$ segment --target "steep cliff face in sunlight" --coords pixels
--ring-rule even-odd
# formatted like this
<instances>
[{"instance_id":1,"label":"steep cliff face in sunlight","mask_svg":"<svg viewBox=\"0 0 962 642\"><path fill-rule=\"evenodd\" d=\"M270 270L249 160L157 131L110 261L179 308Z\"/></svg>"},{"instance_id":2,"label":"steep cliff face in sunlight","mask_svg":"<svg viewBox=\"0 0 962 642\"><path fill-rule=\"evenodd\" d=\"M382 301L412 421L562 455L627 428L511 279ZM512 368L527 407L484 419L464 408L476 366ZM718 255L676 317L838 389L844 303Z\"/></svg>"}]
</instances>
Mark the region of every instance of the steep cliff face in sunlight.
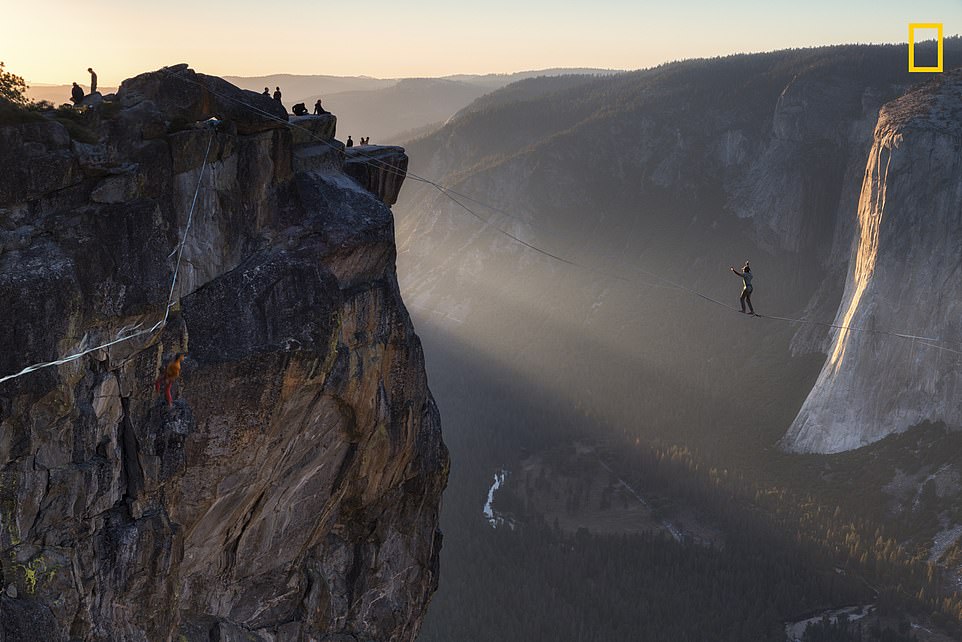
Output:
<instances>
[{"instance_id":1,"label":"steep cliff face in sunlight","mask_svg":"<svg viewBox=\"0 0 962 642\"><path fill-rule=\"evenodd\" d=\"M0 640L407 640L415 638L438 576L438 510L449 467L436 407L427 386L421 347L397 288L392 214L384 202L396 198L401 179L368 171L361 186L346 172L333 116L301 118L290 131L271 100L181 67L128 79L111 102L67 127L51 118L0 129L0 376L99 344L164 319L178 243L198 191L167 326L68 363L0 384ZM177 352L189 352L171 408L153 389L162 364ZM407 166L403 149L371 150L395 168ZM245 110L237 101L254 104L262 113Z\"/></svg>"},{"instance_id":2,"label":"steep cliff face in sunlight","mask_svg":"<svg viewBox=\"0 0 962 642\"><path fill-rule=\"evenodd\" d=\"M962 309L962 82L962 72L953 72L882 107L863 181L848 277L835 324L868 330L864 332L840 330L834 336L828 360L782 444L796 451L835 452L862 446L926 420L946 422L950 427L962 427L962 413L957 402L962 386L960 354L939 350L924 341L898 338L873 331L893 331L930 338L955 350L962 348L962 329L958 322Z\"/></svg>"},{"instance_id":3,"label":"steep cliff face in sunlight","mask_svg":"<svg viewBox=\"0 0 962 642\"><path fill-rule=\"evenodd\" d=\"M799 252L815 236L822 242L816 254L824 266L839 244L824 242L838 239L846 250L853 230L847 215L858 199L858 182L883 98L894 94L891 88L853 86L850 78L841 73L824 73L818 69L800 72L781 91L774 109L770 136L752 149L747 140L733 131L733 149L742 153L727 154L725 167L740 167L742 171L729 177L731 195L729 206L738 216L750 219L760 246L779 252ZM825 229L835 231L835 238L823 236Z\"/></svg>"}]
</instances>

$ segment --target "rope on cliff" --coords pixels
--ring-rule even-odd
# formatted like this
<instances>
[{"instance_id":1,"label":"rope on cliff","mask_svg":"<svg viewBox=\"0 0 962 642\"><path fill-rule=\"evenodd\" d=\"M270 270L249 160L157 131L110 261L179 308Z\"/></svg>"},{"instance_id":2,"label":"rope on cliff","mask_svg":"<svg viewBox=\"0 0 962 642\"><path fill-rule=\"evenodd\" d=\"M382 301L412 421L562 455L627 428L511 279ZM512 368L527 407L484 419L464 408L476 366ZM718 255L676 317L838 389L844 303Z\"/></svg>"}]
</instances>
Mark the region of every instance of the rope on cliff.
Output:
<instances>
[{"instance_id":1,"label":"rope on cliff","mask_svg":"<svg viewBox=\"0 0 962 642\"><path fill-rule=\"evenodd\" d=\"M665 285L646 282L582 264L528 242L491 222L460 201L458 197L512 218L517 218L514 214L447 187L438 182L405 170L401 171L389 164L354 148L354 154L365 159L363 163L377 167L389 173L429 185L487 226L525 247L560 263L629 283L680 290L736 313L740 312L737 308L681 284L672 281L656 273L636 267L638 271L661 282ZM938 344L945 343L942 339L918 336L905 333L843 325L816 320L757 314L756 317L804 325L813 325L847 331L906 339L940 350L962 355L962 351ZM172 77L200 86L212 94L245 107L267 118L303 131L311 138L337 151L342 151L340 147L318 136L311 130L270 113L246 102L213 90L203 83L183 76L164 67L160 70Z\"/></svg>"},{"instance_id":2,"label":"rope on cliff","mask_svg":"<svg viewBox=\"0 0 962 642\"><path fill-rule=\"evenodd\" d=\"M168 321L170 309L175 305L174 298L174 292L179 272L184 246L187 240L196 204L207 165L210 151L214 137L212 130L207 146L203 162L189 210L186 224L181 238L174 250L168 255L168 259L176 252L177 256L166 306L164 317L149 328L137 330L144 322L122 328L117 334L116 338L110 341L52 361L33 364L14 374L6 375L0 379L0 383L20 377L35 371L49 367L62 365L79 359L86 355L133 339L137 337L150 334L164 327Z\"/></svg>"}]
</instances>

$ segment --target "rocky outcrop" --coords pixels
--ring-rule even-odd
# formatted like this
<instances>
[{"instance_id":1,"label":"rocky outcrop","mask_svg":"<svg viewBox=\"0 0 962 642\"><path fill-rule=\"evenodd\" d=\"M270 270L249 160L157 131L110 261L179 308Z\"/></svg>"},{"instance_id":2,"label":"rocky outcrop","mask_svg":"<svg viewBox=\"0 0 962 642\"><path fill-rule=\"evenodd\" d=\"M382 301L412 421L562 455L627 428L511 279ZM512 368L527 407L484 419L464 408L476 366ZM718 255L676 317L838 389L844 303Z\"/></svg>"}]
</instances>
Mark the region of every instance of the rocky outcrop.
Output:
<instances>
[{"instance_id":1,"label":"rocky outcrop","mask_svg":"<svg viewBox=\"0 0 962 642\"><path fill-rule=\"evenodd\" d=\"M292 137L294 144L306 144L321 141L333 141L336 134L337 117L333 114L327 113L319 115L292 116L290 120Z\"/></svg>"},{"instance_id":2,"label":"rocky outcrop","mask_svg":"<svg viewBox=\"0 0 962 642\"><path fill-rule=\"evenodd\" d=\"M346 157L343 170L371 192L377 195L385 204L392 205L396 203L407 171L408 159L403 148L394 146L365 146L345 149Z\"/></svg>"},{"instance_id":3,"label":"rocky outcrop","mask_svg":"<svg viewBox=\"0 0 962 642\"><path fill-rule=\"evenodd\" d=\"M0 128L0 291L4 332L0 336L0 376L152 327L165 318L169 294L174 303L162 328L0 384L0 640L413 640L438 579L438 509L449 466L436 407L427 387L422 351L397 288L392 212L341 170L338 152L327 165L303 166L297 155L318 141L301 141L282 123L223 97L234 96L270 111L273 102L184 68L170 68L201 83L183 83L164 70L125 81L116 99L86 114L82 124L99 142L82 144L55 120ZM189 353L170 408L153 386L163 363L176 352ZM177 246L191 216L177 281L171 293ZM334 147L334 118L313 121Z\"/></svg>"},{"instance_id":4,"label":"rocky outcrop","mask_svg":"<svg viewBox=\"0 0 962 642\"><path fill-rule=\"evenodd\" d=\"M249 134L284 127L288 119L286 109L277 101L256 92L241 89L220 78L196 73L184 63L132 78L123 82L117 93L117 98L123 107L133 107L147 100L171 121L182 123L195 123L212 117L232 122L240 134Z\"/></svg>"},{"instance_id":5,"label":"rocky outcrop","mask_svg":"<svg viewBox=\"0 0 962 642\"><path fill-rule=\"evenodd\" d=\"M793 451L834 452L856 448L925 421L942 421L954 428L962 427L962 413L956 401L962 389L958 353L940 350L931 343L958 349L962 344L962 330L957 321L962 311L962 284L957 276L962 259L962 104L962 72L955 71L882 107L859 199L857 228L845 291L834 323L866 331L836 331L828 360L782 444ZM927 337L937 341L909 340L892 336L888 331Z\"/></svg>"}]
</instances>

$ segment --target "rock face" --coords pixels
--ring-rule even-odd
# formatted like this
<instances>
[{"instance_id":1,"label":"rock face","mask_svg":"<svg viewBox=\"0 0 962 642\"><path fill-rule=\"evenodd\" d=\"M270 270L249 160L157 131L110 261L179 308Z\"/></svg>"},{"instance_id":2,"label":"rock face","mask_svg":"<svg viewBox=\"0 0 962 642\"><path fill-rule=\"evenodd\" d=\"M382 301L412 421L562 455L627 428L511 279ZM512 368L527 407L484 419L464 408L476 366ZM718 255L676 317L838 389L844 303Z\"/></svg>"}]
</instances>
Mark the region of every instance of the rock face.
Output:
<instances>
[{"instance_id":1,"label":"rock face","mask_svg":"<svg viewBox=\"0 0 962 642\"><path fill-rule=\"evenodd\" d=\"M379 194L386 204L391 205L396 203L407 171L408 159L403 148L394 146L364 146L345 149L346 156L344 171L373 193Z\"/></svg>"},{"instance_id":2,"label":"rock face","mask_svg":"<svg viewBox=\"0 0 962 642\"><path fill-rule=\"evenodd\" d=\"M845 291L834 323L869 330L864 332L838 330L819 378L782 443L791 450L811 452L836 452L862 446L925 421L942 421L954 428L962 427L962 411L956 401L962 391L959 354L936 349L927 341L913 341L873 332L892 331L935 339L935 343L959 350L962 340L958 319L962 311L962 285L958 273L962 256L962 74L959 70L885 105L880 113L862 185L856 232Z\"/></svg>"},{"instance_id":3,"label":"rock face","mask_svg":"<svg viewBox=\"0 0 962 642\"><path fill-rule=\"evenodd\" d=\"M438 510L449 467L436 407L427 386L421 347L397 288L392 214L380 199L344 174L332 116L316 123L321 136L297 141L281 121L244 110L222 96L258 99L220 80L180 69L201 84L183 84L164 70L125 81L116 100L84 116L97 144L73 141L64 126L52 120L0 129L0 294L3 298L0 376L151 327L164 318L179 242L197 195L167 322L160 330L0 384L0 607L0 640L413 640L438 579ZM153 387L162 365L176 352L189 352L170 408ZM302 163L314 145L330 150L327 163Z\"/></svg>"},{"instance_id":4,"label":"rock face","mask_svg":"<svg viewBox=\"0 0 962 642\"><path fill-rule=\"evenodd\" d=\"M196 122L212 117L230 121L235 125L239 133L248 134L284 127L288 119L286 109L277 101L258 93L241 89L220 78L196 73L183 64L147 73L124 81L117 93L117 98L124 107L131 107L148 100L171 121L186 123Z\"/></svg>"}]
</instances>

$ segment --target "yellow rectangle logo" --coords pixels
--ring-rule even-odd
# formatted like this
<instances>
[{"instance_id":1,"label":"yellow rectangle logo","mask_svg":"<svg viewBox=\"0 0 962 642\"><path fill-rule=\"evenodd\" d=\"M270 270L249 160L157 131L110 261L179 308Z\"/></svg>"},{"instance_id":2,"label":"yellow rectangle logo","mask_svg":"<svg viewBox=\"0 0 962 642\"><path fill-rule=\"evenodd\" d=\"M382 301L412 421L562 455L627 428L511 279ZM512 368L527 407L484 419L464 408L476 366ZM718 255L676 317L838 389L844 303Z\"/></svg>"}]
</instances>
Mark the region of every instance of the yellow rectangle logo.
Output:
<instances>
[{"instance_id":1,"label":"yellow rectangle logo","mask_svg":"<svg viewBox=\"0 0 962 642\"><path fill-rule=\"evenodd\" d=\"M937 73L943 71L943 23L909 23L908 50L908 58L909 72L918 72ZM915 29L933 29L937 30L937 66L919 67L915 65Z\"/></svg>"}]
</instances>

